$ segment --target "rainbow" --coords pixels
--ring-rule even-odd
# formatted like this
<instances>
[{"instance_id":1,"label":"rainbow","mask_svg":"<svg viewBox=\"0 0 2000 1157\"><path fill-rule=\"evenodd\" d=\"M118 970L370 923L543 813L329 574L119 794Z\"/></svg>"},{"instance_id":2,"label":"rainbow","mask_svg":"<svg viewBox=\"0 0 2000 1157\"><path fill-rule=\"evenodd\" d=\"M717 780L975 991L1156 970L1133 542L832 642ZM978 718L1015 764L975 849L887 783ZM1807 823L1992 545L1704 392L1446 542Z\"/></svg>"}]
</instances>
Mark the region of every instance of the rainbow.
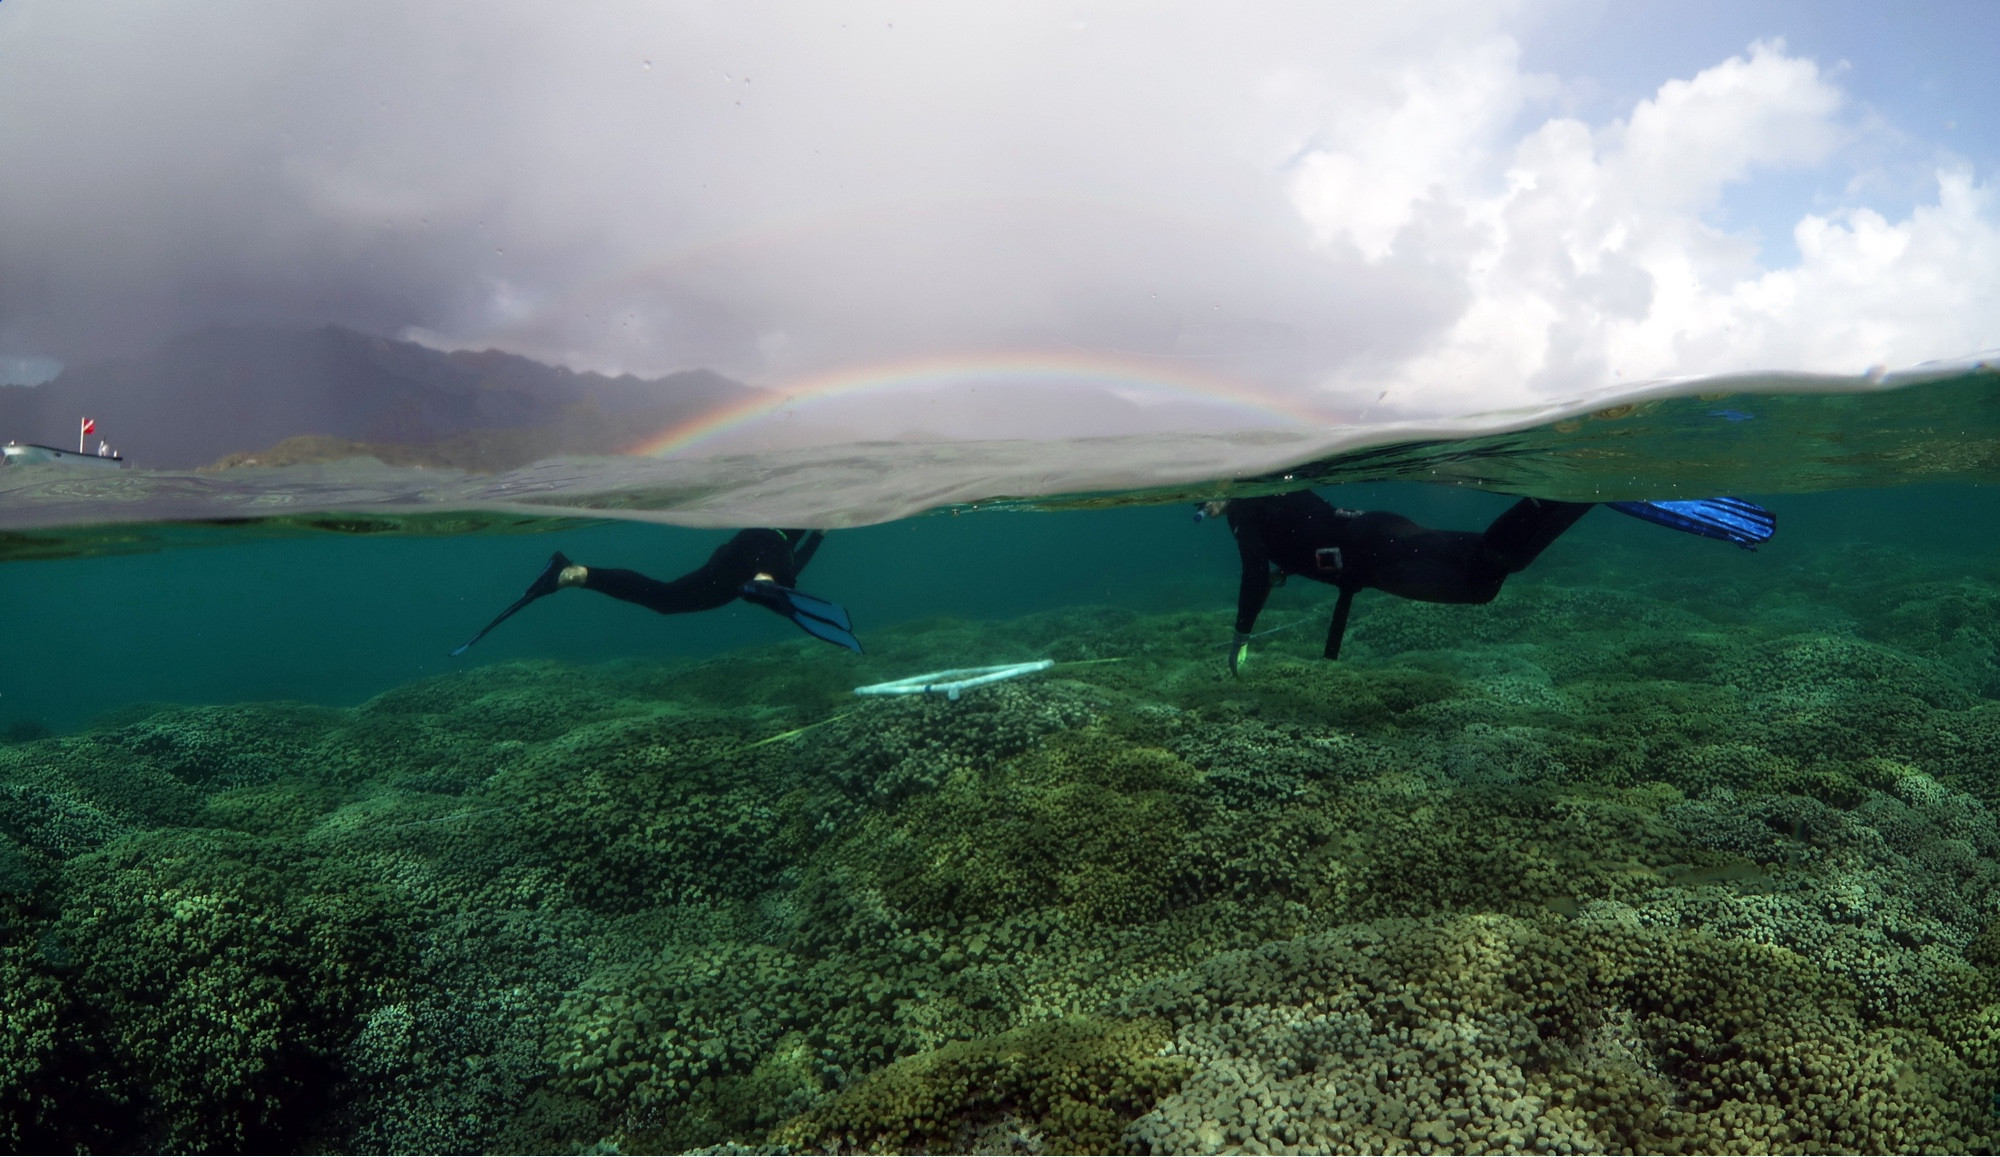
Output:
<instances>
[{"instance_id":1,"label":"rainbow","mask_svg":"<svg viewBox=\"0 0 2000 1157\"><path fill-rule=\"evenodd\" d=\"M919 391L977 384L1071 384L1109 390L1136 390L1163 397L1240 408L1260 420L1253 424L1290 426L1323 424L1325 418L1246 384L1135 356L1075 352L1012 351L977 354L941 355L847 367L796 380L753 399L711 411L653 434L624 452L659 458L685 452L773 415L841 398L899 391Z\"/></svg>"}]
</instances>

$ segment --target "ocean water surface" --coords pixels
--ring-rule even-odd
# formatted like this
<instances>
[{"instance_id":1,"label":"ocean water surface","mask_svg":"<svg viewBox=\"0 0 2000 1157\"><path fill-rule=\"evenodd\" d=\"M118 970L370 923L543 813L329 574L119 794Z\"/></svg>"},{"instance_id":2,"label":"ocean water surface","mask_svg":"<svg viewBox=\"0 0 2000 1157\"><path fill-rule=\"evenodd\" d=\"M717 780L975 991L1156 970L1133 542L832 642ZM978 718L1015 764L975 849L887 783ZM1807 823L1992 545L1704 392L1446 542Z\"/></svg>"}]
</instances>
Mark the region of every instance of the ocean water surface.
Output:
<instances>
[{"instance_id":1,"label":"ocean water surface","mask_svg":"<svg viewBox=\"0 0 2000 1157\"><path fill-rule=\"evenodd\" d=\"M863 448L773 490L744 462L697 499L684 463L546 464L439 483L419 502L379 463L316 465L317 474L6 475L0 597L9 612L0 705L0 1136L25 1150L938 1152L1987 1151L2000 1144L2000 507L1993 372L1967 369L1890 393L1637 397L1530 422L1295 453L1265 444L1253 469L1153 473L1106 491L1076 473L910 446ZM1318 484L1332 502L1477 530L1522 493L1579 500L1739 493L1777 512L1778 537L1754 553L1595 509L1486 606L1438 606L1361 593L1340 662L1318 657L1333 590L1296 578L1275 592L1239 676L1225 665L1239 564L1226 528L1190 520L1193 498ZM836 526L799 586L849 608L866 655L830 648L753 605L667 618L577 590L537 602L458 660L446 656L518 594L551 554L672 577L726 539L724 514L797 514L811 492ZM960 695L863 698L853 688L940 669L1045 659L1052 668ZM565 477L560 501L521 500L540 472ZM316 503L313 495L372 479L374 499Z\"/></svg>"}]
</instances>

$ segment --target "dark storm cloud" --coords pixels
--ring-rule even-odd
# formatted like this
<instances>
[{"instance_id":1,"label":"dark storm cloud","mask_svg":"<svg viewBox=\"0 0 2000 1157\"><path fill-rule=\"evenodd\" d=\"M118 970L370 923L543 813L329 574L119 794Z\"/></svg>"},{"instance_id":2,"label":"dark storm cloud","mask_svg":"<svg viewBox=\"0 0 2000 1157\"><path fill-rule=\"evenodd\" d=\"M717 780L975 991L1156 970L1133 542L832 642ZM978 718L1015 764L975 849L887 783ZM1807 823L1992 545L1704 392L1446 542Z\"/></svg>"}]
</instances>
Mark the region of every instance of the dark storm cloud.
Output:
<instances>
[{"instance_id":1,"label":"dark storm cloud","mask_svg":"<svg viewBox=\"0 0 2000 1157\"><path fill-rule=\"evenodd\" d=\"M134 349L200 323L243 320L332 321L449 344L494 345L581 367L657 372L704 364L755 379L936 349L1053 345L1177 357L1268 380L1298 384L1353 356L1391 357L1410 350L1462 308L1463 283L1416 261L1367 263L1317 246L1286 197L1287 163L1309 146L1315 109L1295 98L1303 76L1318 102L1389 90L1398 62L1451 26L1476 39L1493 21L1449 6L1329 15L1319 6L1165 14L1150 7L869 5L825 6L216 3L142 6L16 2L0 7L0 351L75 359Z\"/></svg>"}]
</instances>

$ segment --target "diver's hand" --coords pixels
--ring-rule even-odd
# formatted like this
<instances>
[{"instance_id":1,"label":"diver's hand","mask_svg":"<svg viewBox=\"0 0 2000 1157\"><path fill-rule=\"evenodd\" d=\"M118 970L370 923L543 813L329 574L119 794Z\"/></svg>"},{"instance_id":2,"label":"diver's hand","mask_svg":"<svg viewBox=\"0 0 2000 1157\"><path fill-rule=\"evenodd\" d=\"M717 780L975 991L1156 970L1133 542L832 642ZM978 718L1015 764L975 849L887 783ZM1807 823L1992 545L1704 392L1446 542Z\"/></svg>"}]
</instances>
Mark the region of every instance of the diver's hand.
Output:
<instances>
[{"instance_id":1,"label":"diver's hand","mask_svg":"<svg viewBox=\"0 0 2000 1157\"><path fill-rule=\"evenodd\" d=\"M1240 669L1247 664L1250 652L1249 643L1252 636L1241 631L1235 632L1229 646L1228 659L1229 668L1232 676L1240 675Z\"/></svg>"}]
</instances>

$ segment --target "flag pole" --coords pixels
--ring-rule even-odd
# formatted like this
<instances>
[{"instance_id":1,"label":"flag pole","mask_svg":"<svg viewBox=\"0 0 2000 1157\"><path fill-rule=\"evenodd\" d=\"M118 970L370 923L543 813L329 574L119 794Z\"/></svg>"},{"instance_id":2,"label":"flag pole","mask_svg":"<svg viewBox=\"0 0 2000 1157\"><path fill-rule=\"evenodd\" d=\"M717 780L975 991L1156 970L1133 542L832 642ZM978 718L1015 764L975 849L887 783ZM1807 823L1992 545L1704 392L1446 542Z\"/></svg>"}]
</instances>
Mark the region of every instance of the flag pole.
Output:
<instances>
[{"instance_id":1,"label":"flag pole","mask_svg":"<svg viewBox=\"0 0 2000 1157\"><path fill-rule=\"evenodd\" d=\"M79 441L78 452L80 455L84 452L85 442L85 438L87 434L89 421L88 418L80 418L79 429Z\"/></svg>"}]
</instances>

